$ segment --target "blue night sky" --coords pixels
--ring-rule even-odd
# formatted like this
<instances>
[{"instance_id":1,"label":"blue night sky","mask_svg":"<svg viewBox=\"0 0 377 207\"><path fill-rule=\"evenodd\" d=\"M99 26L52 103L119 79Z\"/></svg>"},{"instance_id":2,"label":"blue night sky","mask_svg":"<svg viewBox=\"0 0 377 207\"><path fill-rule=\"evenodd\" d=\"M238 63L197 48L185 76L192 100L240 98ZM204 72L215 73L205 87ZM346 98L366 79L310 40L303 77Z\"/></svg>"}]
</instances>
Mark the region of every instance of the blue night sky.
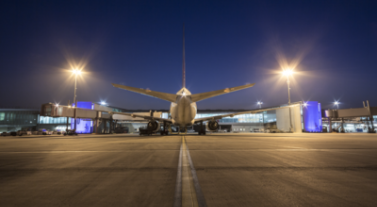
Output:
<instances>
[{"instance_id":1,"label":"blue night sky","mask_svg":"<svg viewBox=\"0 0 377 207\"><path fill-rule=\"evenodd\" d=\"M376 86L377 72L377 1L223 1L60 1L4 1L0 3L1 31L0 35L1 107L39 108L42 103L57 102L64 105L73 100L74 77L68 72L72 66L83 67L85 72L78 80L78 100L98 102L103 100L113 106L130 109L168 109L168 102L111 87L113 83L171 93L176 93L182 86L182 24L185 23L186 35L186 86L193 94L251 83L257 83L252 88L198 102L198 109L249 109L257 107L256 101L264 101L263 107L282 105L288 102L286 80L279 72L284 67L293 67L296 73L292 79L292 101L319 101L323 108L332 108L332 101L339 100L341 108L362 107L362 101L369 100L372 106L377 106Z\"/></svg>"}]
</instances>

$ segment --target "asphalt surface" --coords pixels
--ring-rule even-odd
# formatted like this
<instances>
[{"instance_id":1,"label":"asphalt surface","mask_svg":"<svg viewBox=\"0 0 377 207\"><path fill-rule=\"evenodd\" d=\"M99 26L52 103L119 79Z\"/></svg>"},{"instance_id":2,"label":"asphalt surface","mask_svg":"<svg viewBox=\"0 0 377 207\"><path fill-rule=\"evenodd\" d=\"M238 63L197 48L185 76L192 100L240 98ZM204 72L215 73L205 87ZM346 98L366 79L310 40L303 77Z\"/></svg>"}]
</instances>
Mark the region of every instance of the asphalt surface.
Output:
<instances>
[{"instance_id":1,"label":"asphalt surface","mask_svg":"<svg viewBox=\"0 0 377 207\"><path fill-rule=\"evenodd\" d=\"M182 143L184 139L187 148L190 164L184 173L196 174L204 202L208 206L377 206L377 134L213 134L205 136L191 135L179 136L175 135L167 136L111 135L80 135L76 137L50 136L0 137L0 206L173 206L176 200L177 176ZM198 185L194 183L195 188L194 193Z\"/></svg>"}]
</instances>

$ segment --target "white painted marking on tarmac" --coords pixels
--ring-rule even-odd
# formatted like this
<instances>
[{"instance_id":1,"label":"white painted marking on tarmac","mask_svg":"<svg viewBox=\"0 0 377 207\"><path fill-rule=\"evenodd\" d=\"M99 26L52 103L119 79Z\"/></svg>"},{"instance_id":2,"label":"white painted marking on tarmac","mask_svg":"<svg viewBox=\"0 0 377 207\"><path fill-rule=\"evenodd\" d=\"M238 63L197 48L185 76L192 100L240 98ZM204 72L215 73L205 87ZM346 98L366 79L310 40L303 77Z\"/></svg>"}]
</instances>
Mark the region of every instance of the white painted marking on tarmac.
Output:
<instances>
[{"instance_id":1,"label":"white painted marking on tarmac","mask_svg":"<svg viewBox=\"0 0 377 207\"><path fill-rule=\"evenodd\" d=\"M194 167L192 160L190 156L189 150L184 136L182 136L182 147L183 151L182 160L182 206L184 207L188 206L192 207L194 206L203 207L207 206L202 192L200 187L195 168Z\"/></svg>"},{"instance_id":2,"label":"white painted marking on tarmac","mask_svg":"<svg viewBox=\"0 0 377 207\"><path fill-rule=\"evenodd\" d=\"M188 160L187 148L184 137L182 136L182 146L183 151L182 162L182 204L183 207L197 207L198 205L197 198L194 186L192 174L190 170L190 164Z\"/></svg>"},{"instance_id":3,"label":"white painted marking on tarmac","mask_svg":"<svg viewBox=\"0 0 377 207\"><path fill-rule=\"evenodd\" d=\"M177 173L176 184L175 194L174 203L174 207L181 207L182 205L182 142L181 144L179 157Z\"/></svg>"},{"instance_id":4,"label":"white painted marking on tarmac","mask_svg":"<svg viewBox=\"0 0 377 207\"><path fill-rule=\"evenodd\" d=\"M186 141L184 138L185 148L186 146L187 158L190 165L191 173L192 178L196 193L196 197L197 203L199 207L205 207L207 206L205 200L204 196L201 190L201 188L199 184L198 178L190 155L188 146L186 145Z\"/></svg>"}]
</instances>

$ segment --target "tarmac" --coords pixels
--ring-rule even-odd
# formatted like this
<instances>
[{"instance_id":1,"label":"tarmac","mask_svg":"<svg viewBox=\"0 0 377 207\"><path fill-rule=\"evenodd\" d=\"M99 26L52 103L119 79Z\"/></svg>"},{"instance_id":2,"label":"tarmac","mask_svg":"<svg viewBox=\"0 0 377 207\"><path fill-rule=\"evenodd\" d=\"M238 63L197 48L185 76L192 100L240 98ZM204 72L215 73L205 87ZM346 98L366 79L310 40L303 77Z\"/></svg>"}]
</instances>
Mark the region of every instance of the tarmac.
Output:
<instances>
[{"instance_id":1,"label":"tarmac","mask_svg":"<svg viewBox=\"0 0 377 207\"><path fill-rule=\"evenodd\" d=\"M317 134L227 133L217 133L204 136L193 135L144 136L125 134L65 136L57 135L36 135L17 137L0 137L0 206L223 206L377 206L377 134L351 133L344 134L322 133Z\"/></svg>"}]
</instances>

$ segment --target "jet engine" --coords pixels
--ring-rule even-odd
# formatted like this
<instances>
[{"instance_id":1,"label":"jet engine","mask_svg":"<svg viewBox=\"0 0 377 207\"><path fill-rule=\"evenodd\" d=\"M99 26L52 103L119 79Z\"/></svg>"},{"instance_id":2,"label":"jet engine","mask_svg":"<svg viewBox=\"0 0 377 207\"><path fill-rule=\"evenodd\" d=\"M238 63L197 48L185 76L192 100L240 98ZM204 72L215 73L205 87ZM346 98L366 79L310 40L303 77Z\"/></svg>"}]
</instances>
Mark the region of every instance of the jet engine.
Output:
<instances>
[{"instance_id":1,"label":"jet engine","mask_svg":"<svg viewBox=\"0 0 377 207\"><path fill-rule=\"evenodd\" d=\"M150 121L147 126L148 129L154 131L152 132L156 132L160 130L160 123L156 121Z\"/></svg>"},{"instance_id":2,"label":"jet engine","mask_svg":"<svg viewBox=\"0 0 377 207\"><path fill-rule=\"evenodd\" d=\"M208 121L206 125L207 130L210 131L214 131L218 130L219 126L218 122L216 121Z\"/></svg>"}]
</instances>

